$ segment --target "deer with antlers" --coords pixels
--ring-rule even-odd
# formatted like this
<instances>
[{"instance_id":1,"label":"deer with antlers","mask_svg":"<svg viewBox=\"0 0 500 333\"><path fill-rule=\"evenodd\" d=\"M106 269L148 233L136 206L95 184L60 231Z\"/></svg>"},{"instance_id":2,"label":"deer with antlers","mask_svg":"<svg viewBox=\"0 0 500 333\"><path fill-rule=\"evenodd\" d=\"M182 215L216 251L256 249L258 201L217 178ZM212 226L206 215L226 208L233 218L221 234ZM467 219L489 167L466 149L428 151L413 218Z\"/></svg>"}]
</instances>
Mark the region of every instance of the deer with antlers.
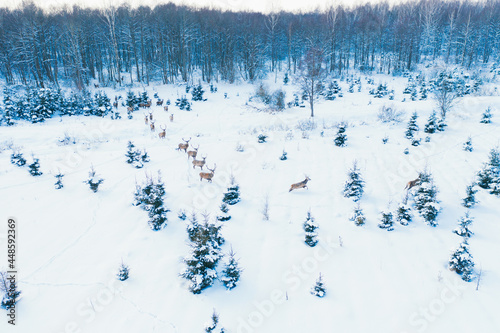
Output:
<instances>
[{"instance_id":1,"label":"deer with antlers","mask_svg":"<svg viewBox=\"0 0 500 333\"><path fill-rule=\"evenodd\" d=\"M146 104L145 102L145 108L150 108L152 103L151 99L150 101L149 99Z\"/></svg>"},{"instance_id":2,"label":"deer with antlers","mask_svg":"<svg viewBox=\"0 0 500 333\"><path fill-rule=\"evenodd\" d=\"M193 168L194 170L196 166L200 167L202 169L206 162L206 156L202 156L202 160L199 160L193 159L192 164L193 164Z\"/></svg>"},{"instance_id":3,"label":"deer with antlers","mask_svg":"<svg viewBox=\"0 0 500 333\"><path fill-rule=\"evenodd\" d=\"M305 180L301 182L293 184L291 186L289 190L289 192L290 192L295 189L304 188L308 189L307 184L307 183L310 179L307 175L305 179Z\"/></svg>"},{"instance_id":4,"label":"deer with antlers","mask_svg":"<svg viewBox=\"0 0 500 333\"><path fill-rule=\"evenodd\" d=\"M150 126L151 131L154 132L155 130L155 123L154 125L155 121L151 121Z\"/></svg>"},{"instance_id":5,"label":"deer with antlers","mask_svg":"<svg viewBox=\"0 0 500 333\"><path fill-rule=\"evenodd\" d=\"M127 108L128 113L129 112L133 112L133 107L129 106Z\"/></svg>"},{"instance_id":6,"label":"deer with antlers","mask_svg":"<svg viewBox=\"0 0 500 333\"><path fill-rule=\"evenodd\" d=\"M421 177L421 175L420 175L414 180L412 180L407 183L404 189L408 191L415 186L420 185Z\"/></svg>"},{"instance_id":7,"label":"deer with antlers","mask_svg":"<svg viewBox=\"0 0 500 333\"><path fill-rule=\"evenodd\" d=\"M149 123L149 119L147 115L145 113L144 115L144 119L145 125L148 125Z\"/></svg>"},{"instance_id":8,"label":"deer with antlers","mask_svg":"<svg viewBox=\"0 0 500 333\"><path fill-rule=\"evenodd\" d=\"M187 151L188 159L192 156L194 161L196 158L199 147L199 145L196 147L193 146L193 150Z\"/></svg>"},{"instance_id":9,"label":"deer with antlers","mask_svg":"<svg viewBox=\"0 0 500 333\"><path fill-rule=\"evenodd\" d=\"M207 168L210 172L200 172L200 181L202 181L202 179L206 179L207 181L211 183L213 178L216 167L216 164L214 164L214 168L212 169L208 168L208 165Z\"/></svg>"},{"instance_id":10,"label":"deer with antlers","mask_svg":"<svg viewBox=\"0 0 500 333\"><path fill-rule=\"evenodd\" d=\"M162 139L164 139L166 135L166 124L165 127L160 126L161 130L162 130L159 134L159 138Z\"/></svg>"},{"instance_id":11,"label":"deer with antlers","mask_svg":"<svg viewBox=\"0 0 500 333\"><path fill-rule=\"evenodd\" d=\"M158 99L156 103L157 106L162 106L164 101L163 99Z\"/></svg>"},{"instance_id":12,"label":"deer with antlers","mask_svg":"<svg viewBox=\"0 0 500 333\"><path fill-rule=\"evenodd\" d=\"M189 145L189 141L192 139L190 138L187 140L186 141L183 137L182 140L185 142L183 143L179 143L178 146L177 150L184 150L186 152Z\"/></svg>"},{"instance_id":13,"label":"deer with antlers","mask_svg":"<svg viewBox=\"0 0 500 333\"><path fill-rule=\"evenodd\" d=\"M153 120L153 113L151 112L149 112L149 119L152 120Z\"/></svg>"}]
</instances>

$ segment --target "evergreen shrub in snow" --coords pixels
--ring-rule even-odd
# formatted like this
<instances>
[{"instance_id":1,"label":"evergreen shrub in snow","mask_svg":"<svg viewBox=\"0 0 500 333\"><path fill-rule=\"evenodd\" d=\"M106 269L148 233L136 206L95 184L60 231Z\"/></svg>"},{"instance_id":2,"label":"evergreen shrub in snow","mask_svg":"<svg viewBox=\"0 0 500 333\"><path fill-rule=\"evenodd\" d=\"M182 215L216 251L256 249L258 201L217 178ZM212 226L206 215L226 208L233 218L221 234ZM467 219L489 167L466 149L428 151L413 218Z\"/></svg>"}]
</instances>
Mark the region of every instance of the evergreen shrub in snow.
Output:
<instances>
[{"instance_id":1,"label":"evergreen shrub in snow","mask_svg":"<svg viewBox=\"0 0 500 333\"><path fill-rule=\"evenodd\" d=\"M438 191L436 186L435 186L431 175L428 171L424 171L420 173L420 183L416 192L414 196L414 200L416 209L419 213L430 226L437 226L437 217L440 210L440 206L437 199L437 195Z\"/></svg>"},{"instance_id":2,"label":"evergreen shrub in snow","mask_svg":"<svg viewBox=\"0 0 500 333\"><path fill-rule=\"evenodd\" d=\"M402 225L408 225L412 220L411 207L408 205L404 203L400 203L396 211L395 218L396 216L396 221L400 223Z\"/></svg>"},{"instance_id":3,"label":"evergreen shrub in snow","mask_svg":"<svg viewBox=\"0 0 500 333\"><path fill-rule=\"evenodd\" d=\"M317 236L318 236L316 230L318 227L313 216L312 217L311 211L308 211L307 214L306 220L303 225L303 228L305 232L305 243L311 247L315 247L318 242Z\"/></svg>"},{"instance_id":4,"label":"evergreen shrub in snow","mask_svg":"<svg viewBox=\"0 0 500 333\"><path fill-rule=\"evenodd\" d=\"M478 173L478 184L481 188L486 189L491 189L490 193L497 194L498 187L500 187L500 152L498 148L490 149L489 161L483 165L483 167Z\"/></svg>"},{"instance_id":5,"label":"evergreen shrub in snow","mask_svg":"<svg viewBox=\"0 0 500 333\"><path fill-rule=\"evenodd\" d=\"M469 246L466 238L460 245L458 249L451 255L449 262L449 266L450 270L454 271L461 276L464 281L468 282L472 281L474 264L472 255L469 252Z\"/></svg>"},{"instance_id":6,"label":"evergreen shrub in snow","mask_svg":"<svg viewBox=\"0 0 500 333\"><path fill-rule=\"evenodd\" d=\"M390 231L394 230L393 224L394 224L393 220L393 216L391 212L381 212L381 217L379 225L378 223L379 228L384 229L388 229L386 230Z\"/></svg>"},{"instance_id":7,"label":"evergreen shrub in snow","mask_svg":"<svg viewBox=\"0 0 500 333\"><path fill-rule=\"evenodd\" d=\"M344 189L343 193L345 198L352 198L356 203L361 198L364 191L364 185L365 183L361 176L359 168L357 166L357 162L355 161L352 168L348 171L348 179L344 185Z\"/></svg>"},{"instance_id":8,"label":"evergreen shrub in snow","mask_svg":"<svg viewBox=\"0 0 500 333\"><path fill-rule=\"evenodd\" d=\"M33 163L28 166L29 167L29 171L32 176L39 176L43 174L39 169L40 169L39 159L37 158L33 158Z\"/></svg>"},{"instance_id":9,"label":"evergreen shrub in snow","mask_svg":"<svg viewBox=\"0 0 500 333\"><path fill-rule=\"evenodd\" d=\"M22 153L17 151L13 151L13 152L11 155L11 163L18 166L24 166L26 163L26 159L24 158Z\"/></svg>"},{"instance_id":10,"label":"evergreen shrub in snow","mask_svg":"<svg viewBox=\"0 0 500 333\"><path fill-rule=\"evenodd\" d=\"M236 287L239 281L241 274L242 270L239 266L237 259L235 258L235 254L231 248L226 262L223 270L221 280L225 287L230 290Z\"/></svg>"},{"instance_id":11,"label":"evergreen shrub in snow","mask_svg":"<svg viewBox=\"0 0 500 333\"><path fill-rule=\"evenodd\" d=\"M366 217L365 217L363 212L358 202L358 205L355 207L353 212L350 218L350 220L354 222L356 226L360 226L364 225L366 221Z\"/></svg>"},{"instance_id":12,"label":"evergreen shrub in snow","mask_svg":"<svg viewBox=\"0 0 500 333\"><path fill-rule=\"evenodd\" d=\"M102 183L104 180L97 175L96 172L92 166L91 169L89 173L89 178L83 183L87 183L92 191L95 193L97 192L99 187Z\"/></svg>"},{"instance_id":13,"label":"evergreen shrub in snow","mask_svg":"<svg viewBox=\"0 0 500 333\"><path fill-rule=\"evenodd\" d=\"M120 267L119 271L117 275L117 277L120 281L124 281L128 279L129 277L129 271L130 271L129 267L122 262L122 263Z\"/></svg>"},{"instance_id":14,"label":"evergreen shrub in snow","mask_svg":"<svg viewBox=\"0 0 500 333\"><path fill-rule=\"evenodd\" d=\"M475 185L477 184L473 183L469 185L468 185L466 189L466 197L462 199L462 205L467 208L472 208L477 202L475 195L478 191L475 187Z\"/></svg>"},{"instance_id":15,"label":"evergreen shrub in snow","mask_svg":"<svg viewBox=\"0 0 500 333\"><path fill-rule=\"evenodd\" d=\"M311 290L311 294L313 295L321 298L325 296L326 294L326 289L322 280L322 276L320 272L318 279L317 279L315 284Z\"/></svg>"},{"instance_id":16,"label":"evergreen shrub in snow","mask_svg":"<svg viewBox=\"0 0 500 333\"><path fill-rule=\"evenodd\" d=\"M165 227L168 220L166 215L170 210L164 207L163 196L164 198L165 192L164 185L161 180L160 174L158 174L158 178L156 180L152 177L148 176L143 185L136 185L136 190L134 196L134 205L139 206L143 209L148 212L149 219L148 223L151 229L155 231L159 231Z\"/></svg>"},{"instance_id":17,"label":"evergreen shrub in snow","mask_svg":"<svg viewBox=\"0 0 500 333\"><path fill-rule=\"evenodd\" d=\"M459 222L459 226L455 229L452 231L456 234L460 236L464 237L464 239L470 238L473 234L473 233L469 228L472 223L473 223L473 219L470 215L468 211L467 211L464 216L460 218Z\"/></svg>"}]
</instances>

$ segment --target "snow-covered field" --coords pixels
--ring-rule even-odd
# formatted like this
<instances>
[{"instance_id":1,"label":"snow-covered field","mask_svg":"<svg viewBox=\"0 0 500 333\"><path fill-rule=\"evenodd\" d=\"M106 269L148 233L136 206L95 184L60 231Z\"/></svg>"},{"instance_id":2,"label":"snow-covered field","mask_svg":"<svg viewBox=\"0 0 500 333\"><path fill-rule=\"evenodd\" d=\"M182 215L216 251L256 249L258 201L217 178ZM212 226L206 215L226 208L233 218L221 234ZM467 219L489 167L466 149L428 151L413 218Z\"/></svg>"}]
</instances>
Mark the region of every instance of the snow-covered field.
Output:
<instances>
[{"instance_id":1,"label":"snow-covered field","mask_svg":"<svg viewBox=\"0 0 500 333\"><path fill-rule=\"evenodd\" d=\"M13 127L0 127L0 154L1 270L6 270L6 218L13 215L18 221L18 255L19 287L23 296L17 305L17 326L8 325L5 310L1 311L0 332L202 332L215 308L226 332L396 332L500 332L500 199L482 190L477 193L478 204L471 211L474 233L469 242L477 273L482 272L478 290L478 277L468 283L447 268L450 256L462 239L452 232L466 209L460 205L466 189L500 139L500 95L463 97L447 118L448 127L414 148L404 134L410 114L417 110L421 129L435 105L432 99L414 102L402 94L406 78L376 77L375 83L386 81L396 92L394 101L373 98L365 81L361 92L348 93L346 83L341 83L345 97L316 103L314 129L302 131L297 126L309 120L309 108L292 107L276 114L257 110L262 106L248 100L256 88L249 84L217 84L218 92L211 94L205 86L207 102L194 102L190 113L171 105L175 120L171 123L163 107L151 106L157 126L167 125L166 139L162 140L145 125L142 111L135 112L132 120L127 119L124 106L120 106L122 120L92 117L56 117L38 125L21 122ZM189 291L187 281L179 276L189 250L186 223L177 217L178 210L217 213L232 173L240 186L242 202L230 207L231 219L223 225L224 254L232 247L243 270L239 286L228 292L220 282L195 296ZM417 213L408 227L396 224L394 232L378 228L381 210L394 211L405 195L404 185L426 167L433 175L442 209L436 227L429 227ZM168 225L157 233L148 228L146 212L132 205L135 184L160 171L166 188L165 205L170 211ZM341 194L347 174L356 159L367 186L360 202L368 221L358 228L349 218L356 204ZM212 184L201 180L185 153L175 149L183 138L190 138L210 167L217 165ZM27 170L10 164L11 144L21 149L30 164L32 153L40 159L42 176L32 177ZM147 150L152 160L142 169L135 169L124 161L128 141ZM305 245L302 225L309 208L318 223L319 243L315 248ZM381 105L392 105L406 113L401 123L382 123L376 118ZM185 92L183 86L165 85L145 87L151 97L156 91L161 98L173 101ZM84 183L92 165L105 181L96 194ZM333 142L339 122L347 122L347 147L336 147ZM309 293L321 271L327 292L323 299ZM130 278L122 283L115 276L122 261L130 266ZM311 177L308 188L288 192L290 185L303 180L305 175ZM478 123L486 107L492 106L493 123ZM54 174L64 172L64 188L56 191ZM473 140L474 152L461 149L469 134ZM267 195L269 202L269 221L263 220L262 209ZM76 139L76 144L61 145L58 140L67 135ZM285 87L288 102L298 87L291 84ZM125 96L127 91L104 89L111 99L118 94ZM257 143L258 134L268 135L267 143ZM288 160L278 159L285 149Z\"/></svg>"}]
</instances>

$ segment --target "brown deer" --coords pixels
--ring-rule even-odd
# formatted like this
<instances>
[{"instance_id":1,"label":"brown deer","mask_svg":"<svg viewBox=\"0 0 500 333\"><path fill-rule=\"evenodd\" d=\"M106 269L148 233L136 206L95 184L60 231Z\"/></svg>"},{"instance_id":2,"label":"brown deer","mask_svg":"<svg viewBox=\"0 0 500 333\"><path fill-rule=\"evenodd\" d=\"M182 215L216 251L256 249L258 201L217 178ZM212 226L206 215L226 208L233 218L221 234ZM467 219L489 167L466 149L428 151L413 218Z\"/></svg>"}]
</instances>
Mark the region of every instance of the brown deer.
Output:
<instances>
[{"instance_id":1,"label":"brown deer","mask_svg":"<svg viewBox=\"0 0 500 333\"><path fill-rule=\"evenodd\" d=\"M162 106L164 101L163 99L158 99L156 103L157 106Z\"/></svg>"},{"instance_id":2,"label":"brown deer","mask_svg":"<svg viewBox=\"0 0 500 333\"><path fill-rule=\"evenodd\" d=\"M148 100L147 103L144 103L144 107L146 108L150 108L152 103L152 101L150 100Z\"/></svg>"},{"instance_id":3,"label":"brown deer","mask_svg":"<svg viewBox=\"0 0 500 333\"><path fill-rule=\"evenodd\" d=\"M196 166L199 166L203 171L203 166L205 165L206 161L206 156L202 156L202 160L199 160L193 159L192 164L193 164L193 168L194 170Z\"/></svg>"},{"instance_id":4,"label":"brown deer","mask_svg":"<svg viewBox=\"0 0 500 333\"><path fill-rule=\"evenodd\" d=\"M118 101L114 101L116 102L113 102L113 106L116 110L118 107Z\"/></svg>"},{"instance_id":5,"label":"brown deer","mask_svg":"<svg viewBox=\"0 0 500 333\"><path fill-rule=\"evenodd\" d=\"M173 112L172 114L170 114L169 118L171 123L172 122L174 121L174 117Z\"/></svg>"},{"instance_id":6,"label":"brown deer","mask_svg":"<svg viewBox=\"0 0 500 333\"><path fill-rule=\"evenodd\" d=\"M159 134L159 138L162 139L164 139L166 135L166 124L165 127L160 126L160 127L162 130Z\"/></svg>"},{"instance_id":7,"label":"brown deer","mask_svg":"<svg viewBox=\"0 0 500 333\"><path fill-rule=\"evenodd\" d=\"M133 112L133 107L129 106L127 108L128 113L129 112Z\"/></svg>"},{"instance_id":8,"label":"brown deer","mask_svg":"<svg viewBox=\"0 0 500 333\"><path fill-rule=\"evenodd\" d=\"M405 187L405 190L409 190L408 191L413 187L419 185L420 185L421 177L421 175L418 175L420 176L416 179L408 182Z\"/></svg>"},{"instance_id":9,"label":"brown deer","mask_svg":"<svg viewBox=\"0 0 500 333\"><path fill-rule=\"evenodd\" d=\"M192 139L190 138L187 140L186 141L183 137L182 140L186 143L179 143L178 146L177 150L184 150L186 152L189 145L189 141Z\"/></svg>"},{"instance_id":10,"label":"brown deer","mask_svg":"<svg viewBox=\"0 0 500 333\"><path fill-rule=\"evenodd\" d=\"M155 121L151 121L150 126L151 131L154 132L155 130L155 124L154 126Z\"/></svg>"},{"instance_id":11,"label":"brown deer","mask_svg":"<svg viewBox=\"0 0 500 333\"><path fill-rule=\"evenodd\" d=\"M149 119L147 115L145 113L144 116L145 125L148 125Z\"/></svg>"},{"instance_id":12,"label":"brown deer","mask_svg":"<svg viewBox=\"0 0 500 333\"><path fill-rule=\"evenodd\" d=\"M303 188L307 188L308 190L307 183L310 179L307 175L305 179L305 180L301 182L293 184L291 186L289 190L289 192L290 192L295 189Z\"/></svg>"},{"instance_id":13,"label":"brown deer","mask_svg":"<svg viewBox=\"0 0 500 333\"><path fill-rule=\"evenodd\" d=\"M151 112L149 112L149 119L152 120L153 120L153 113Z\"/></svg>"},{"instance_id":14,"label":"brown deer","mask_svg":"<svg viewBox=\"0 0 500 333\"><path fill-rule=\"evenodd\" d=\"M198 147L194 147L193 145L193 150L189 151L187 151L188 159L191 157L193 157L193 160L195 160L197 155L197 152L199 148L199 144Z\"/></svg>"},{"instance_id":15,"label":"brown deer","mask_svg":"<svg viewBox=\"0 0 500 333\"><path fill-rule=\"evenodd\" d=\"M168 112L168 106L164 106L164 111Z\"/></svg>"},{"instance_id":16,"label":"brown deer","mask_svg":"<svg viewBox=\"0 0 500 333\"><path fill-rule=\"evenodd\" d=\"M207 168L210 172L200 172L200 181L202 181L202 179L206 179L207 181L211 183L213 178L216 167L216 164L214 164L214 168L213 169Z\"/></svg>"}]
</instances>

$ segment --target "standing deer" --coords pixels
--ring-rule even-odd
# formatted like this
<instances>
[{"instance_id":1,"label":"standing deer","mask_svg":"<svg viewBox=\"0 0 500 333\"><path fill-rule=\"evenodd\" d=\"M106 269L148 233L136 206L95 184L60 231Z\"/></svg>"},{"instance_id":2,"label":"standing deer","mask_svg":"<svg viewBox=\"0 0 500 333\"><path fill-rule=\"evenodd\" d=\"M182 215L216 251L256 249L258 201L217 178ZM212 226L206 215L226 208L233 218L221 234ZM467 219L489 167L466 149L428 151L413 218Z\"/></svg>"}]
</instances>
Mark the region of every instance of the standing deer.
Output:
<instances>
[{"instance_id":1,"label":"standing deer","mask_svg":"<svg viewBox=\"0 0 500 333\"><path fill-rule=\"evenodd\" d=\"M173 113L169 115L171 116L169 118L171 123L172 121L173 123L174 117Z\"/></svg>"},{"instance_id":2,"label":"standing deer","mask_svg":"<svg viewBox=\"0 0 500 333\"><path fill-rule=\"evenodd\" d=\"M290 192L295 189L303 188L307 188L308 190L307 183L310 179L307 175L305 179L305 180L301 182L293 184L291 186L289 190L289 192Z\"/></svg>"},{"instance_id":3,"label":"standing deer","mask_svg":"<svg viewBox=\"0 0 500 333\"><path fill-rule=\"evenodd\" d=\"M149 119L147 115L145 113L144 116L144 120L146 125L148 125Z\"/></svg>"},{"instance_id":4,"label":"standing deer","mask_svg":"<svg viewBox=\"0 0 500 333\"><path fill-rule=\"evenodd\" d=\"M165 127L160 126L160 127L162 130L159 134L159 138L162 139L164 139L166 135L166 124Z\"/></svg>"},{"instance_id":5,"label":"standing deer","mask_svg":"<svg viewBox=\"0 0 500 333\"><path fill-rule=\"evenodd\" d=\"M162 106L164 101L162 100L164 99L158 99L156 103L157 106Z\"/></svg>"},{"instance_id":6,"label":"standing deer","mask_svg":"<svg viewBox=\"0 0 500 333\"><path fill-rule=\"evenodd\" d=\"M193 157L193 160L195 160L197 155L197 152L199 148L199 145L196 147L193 146L193 149L195 150L187 151L188 159L191 157Z\"/></svg>"},{"instance_id":7,"label":"standing deer","mask_svg":"<svg viewBox=\"0 0 500 333\"><path fill-rule=\"evenodd\" d=\"M133 107L129 106L128 105L127 110L128 112L132 112L133 111Z\"/></svg>"},{"instance_id":8,"label":"standing deer","mask_svg":"<svg viewBox=\"0 0 500 333\"><path fill-rule=\"evenodd\" d=\"M154 132L155 130L155 124L154 126L155 121L151 121L150 126L151 131Z\"/></svg>"},{"instance_id":9,"label":"standing deer","mask_svg":"<svg viewBox=\"0 0 500 333\"><path fill-rule=\"evenodd\" d=\"M196 166L198 166L202 169L205 164L206 156L202 156L202 160L197 160L195 159L192 161L193 167L194 170Z\"/></svg>"},{"instance_id":10,"label":"standing deer","mask_svg":"<svg viewBox=\"0 0 500 333\"><path fill-rule=\"evenodd\" d=\"M214 164L214 168L213 169L207 168L210 172L200 172L200 181L202 181L202 179L206 179L207 181L211 183L213 178L216 167L216 164Z\"/></svg>"},{"instance_id":11,"label":"standing deer","mask_svg":"<svg viewBox=\"0 0 500 333\"><path fill-rule=\"evenodd\" d=\"M164 106L164 111L168 112L168 105L166 106Z\"/></svg>"},{"instance_id":12,"label":"standing deer","mask_svg":"<svg viewBox=\"0 0 500 333\"><path fill-rule=\"evenodd\" d=\"M405 190L409 191L412 187L419 185L421 180L421 175L418 175L420 176L416 179L408 182L405 187Z\"/></svg>"},{"instance_id":13,"label":"standing deer","mask_svg":"<svg viewBox=\"0 0 500 333\"><path fill-rule=\"evenodd\" d=\"M192 139L190 138L187 140L186 141L183 137L182 140L186 143L179 143L178 146L177 150L184 150L186 152L189 145L189 141Z\"/></svg>"},{"instance_id":14,"label":"standing deer","mask_svg":"<svg viewBox=\"0 0 500 333\"><path fill-rule=\"evenodd\" d=\"M114 103L113 101L113 106L116 110L118 107L118 102L116 99Z\"/></svg>"},{"instance_id":15,"label":"standing deer","mask_svg":"<svg viewBox=\"0 0 500 333\"><path fill-rule=\"evenodd\" d=\"M153 120L153 113L151 112L149 112L149 119L152 120Z\"/></svg>"}]
</instances>

